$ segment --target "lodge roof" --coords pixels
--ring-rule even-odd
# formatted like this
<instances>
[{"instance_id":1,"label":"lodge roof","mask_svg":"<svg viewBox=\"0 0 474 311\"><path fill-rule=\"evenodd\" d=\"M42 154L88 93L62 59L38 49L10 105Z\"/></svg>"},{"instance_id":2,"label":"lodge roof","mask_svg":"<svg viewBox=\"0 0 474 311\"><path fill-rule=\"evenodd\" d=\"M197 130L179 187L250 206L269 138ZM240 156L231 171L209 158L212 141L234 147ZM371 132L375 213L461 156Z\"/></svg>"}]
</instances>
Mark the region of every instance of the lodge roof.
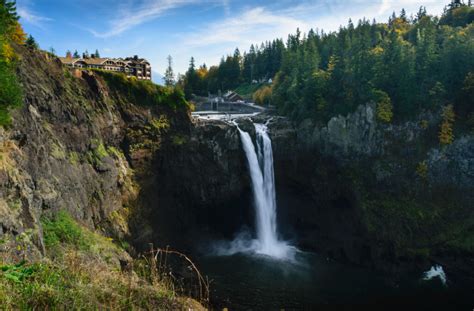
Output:
<instances>
[{"instance_id":1,"label":"lodge roof","mask_svg":"<svg viewBox=\"0 0 474 311\"><path fill-rule=\"evenodd\" d=\"M141 64L145 64L145 63L149 65L149 62L145 59L141 58L137 60L130 58L123 59L121 58L113 59L115 58L75 58L59 57L62 63L66 65L70 65L75 63L79 61L81 61L89 65L102 65L107 61L117 62L121 62L125 64L125 66Z\"/></svg>"},{"instance_id":2,"label":"lodge roof","mask_svg":"<svg viewBox=\"0 0 474 311\"><path fill-rule=\"evenodd\" d=\"M111 59L107 58L87 58L82 60L88 64L93 65L97 65L102 64Z\"/></svg>"},{"instance_id":3,"label":"lodge roof","mask_svg":"<svg viewBox=\"0 0 474 311\"><path fill-rule=\"evenodd\" d=\"M72 64L79 59L70 58L66 57L59 57L59 58L63 64Z\"/></svg>"}]
</instances>

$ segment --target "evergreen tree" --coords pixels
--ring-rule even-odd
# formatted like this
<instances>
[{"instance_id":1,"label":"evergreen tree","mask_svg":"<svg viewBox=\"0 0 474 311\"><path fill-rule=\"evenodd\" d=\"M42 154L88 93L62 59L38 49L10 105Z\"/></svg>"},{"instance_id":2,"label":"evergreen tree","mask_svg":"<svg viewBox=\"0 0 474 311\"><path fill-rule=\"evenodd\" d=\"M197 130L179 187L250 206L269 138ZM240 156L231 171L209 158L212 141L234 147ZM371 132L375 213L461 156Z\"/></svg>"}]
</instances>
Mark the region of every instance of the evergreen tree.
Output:
<instances>
[{"instance_id":1,"label":"evergreen tree","mask_svg":"<svg viewBox=\"0 0 474 311\"><path fill-rule=\"evenodd\" d=\"M185 75L184 80L184 91L186 98L190 99L194 93L199 92L199 91L197 87L198 85L198 80L199 80L196 72L195 61L194 57L191 57L189 66L188 70Z\"/></svg>"},{"instance_id":2,"label":"evergreen tree","mask_svg":"<svg viewBox=\"0 0 474 311\"><path fill-rule=\"evenodd\" d=\"M174 72L172 68L173 62L171 55L168 55L167 59L168 63L168 66L165 72L164 81L165 85L168 86L173 86L175 82L174 79L175 79L174 74Z\"/></svg>"},{"instance_id":3,"label":"evergreen tree","mask_svg":"<svg viewBox=\"0 0 474 311\"><path fill-rule=\"evenodd\" d=\"M29 35L26 41L26 43L25 43L27 47L34 49L38 49L39 47L36 41L32 35Z\"/></svg>"},{"instance_id":4,"label":"evergreen tree","mask_svg":"<svg viewBox=\"0 0 474 311\"><path fill-rule=\"evenodd\" d=\"M80 58L80 56L77 50L75 50L73 56L73 58Z\"/></svg>"},{"instance_id":5,"label":"evergreen tree","mask_svg":"<svg viewBox=\"0 0 474 311\"><path fill-rule=\"evenodd\" d=\"M96 58L100 58L100 55L98 50L97 48L94 54L95 59Z\"/></svg>"}]
</instances>

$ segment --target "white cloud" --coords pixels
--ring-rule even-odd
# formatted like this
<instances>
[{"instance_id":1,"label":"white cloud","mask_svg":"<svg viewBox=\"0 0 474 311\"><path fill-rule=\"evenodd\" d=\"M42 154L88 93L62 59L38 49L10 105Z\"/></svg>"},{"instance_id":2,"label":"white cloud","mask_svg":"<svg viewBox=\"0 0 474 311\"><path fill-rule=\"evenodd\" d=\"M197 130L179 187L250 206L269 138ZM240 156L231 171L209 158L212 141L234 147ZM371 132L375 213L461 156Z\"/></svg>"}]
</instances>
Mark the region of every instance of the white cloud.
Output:
<instances>
[{"instance_id":1,"label":"white cloud","mask_svg":"<svg viewBox=\"0 0 474 311\"><path fill-rule=\"evenodd\" d=\"M417 9L421 6L425 6L435 10L431 13L439 14L441 9L446 5L448 1L444 0L426 0L422 1L416 0L381 0L380 6L378 11L378 15L380 15L388 13L392 13L393 11L398 12L401 8L405 8L409 12Z\"/></svg>"},{"instance_id":2,"label":"white cloud","mask_svg":"<svg viewBox=\"0 0 474 311\"><path fill-rule=\"evenodd\" d=\"M382 0L382 2L378 11L378 15L386 13L390 8L390 0Z\"/></svg>"},{"instance_id":3,"label":"white cloud","mask_svg":"<svg viewBox=\"0 0 474 311\"><path fill-rule=\"evenodd\" d=\"M217 1L220 4L228 11L228 0L150 0L145 0L140 3L126 4L122 5L118 11L113 15L117 16L110 21L109 31L101 32L93 30L89 30L95 37L106 38L118 35L130 29L143 23L148 22L157 18L168 12L168 11L195 4L209 4Z\"/></svg>"},{"instance_id":4,"label":"white cloud","mask_svg":"<svg viewBox=\"0 0 474 311\"><path fill-rule=\"evenodd\" d=\"M268 7L259 6L247 8L231 16L210 23L192 32L180 35L180 44L190 47L203 47L233 44L241 48L247 48L251 44L279 38L286 38L289 33L294 33L298 27L303 33L311 28L316 28L331 31L337 30L342 25L346 25L350 17L354 22L365 17L370 19L375 18L384 22L392 11L398 12L405 7L409 13L415 13L421 5L427 6L431 13L439 14L446 0L427 0L423 1L405 0L383 0L375 2L360 0L350 1L344 0L326 1L307 1L283 10L273 10Z\"/></svg>"},{"instance_id":5,"label":"white cloud","mask_svg":"<svg viewBox=\"0 0 474 311\"><path fill-rule=\"evenodd\" d=\"M446 0L358 0L307 0L285 8L281 6L260 6L246 7L239 10L234 10L232 15L215 20L184 33L177 35L177 40L168 47L169 51L163 52L174 56L177 71L184 72L188 65L188 61L191 56L195 57L198 63L204 62L210 65L218 64L220 57L230 53L237 47L242 51L248 49L249 45L279 38L286 39L287 35L295 32L298 27L302 32L306 32L311 28L329 31L335 31L342 25L346 25L350 17L355 23L360 19L366 18L371 19L375 18L379 21L386 21L392 11L399 12L404 7L408 14L416 13L421 5L426 6L429 14L440 14L445 4Z\"/></svg>"},{"instance_id":6,"label":"white cloud","mask_svg":"<svg viewBox=\"0 0 474 311\"><path fill-rule=\"evenodd\" d=\"M224 19L208 25L198 32L194 34L184 35L182 39L184 44L191 47L196 47L225 44L230 43L238 45L245 48L252 43L259 43L266 40L271 40L278 37L283 37L299 28L304 29L309 29L308 23L302 20L271 11L263 7L256 7L245 10L238 15Z\"/></svg>"},{"instance_id":7,"label":"white cloud","mask_svg":"<svg viewBox=\"0 0 474 311\"><path fill-rule=\"evenodd\" d=\"M23 21L37 27L41 29L44 29L44 24L47 22L53 21L53 19L46 17L38 15L28 8L29 7L23 6L19 6L17 9L18 15L20 16L22 23Z\"/></svg>"}]
</instances>

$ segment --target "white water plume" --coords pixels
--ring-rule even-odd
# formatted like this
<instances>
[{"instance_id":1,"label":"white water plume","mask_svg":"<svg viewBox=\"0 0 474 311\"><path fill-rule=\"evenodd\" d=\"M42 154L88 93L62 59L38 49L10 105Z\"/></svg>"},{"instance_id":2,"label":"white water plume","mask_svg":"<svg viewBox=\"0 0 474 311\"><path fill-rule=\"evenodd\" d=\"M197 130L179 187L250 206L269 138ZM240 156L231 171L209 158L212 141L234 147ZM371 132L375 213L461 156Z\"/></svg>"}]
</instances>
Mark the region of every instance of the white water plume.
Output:
<instances>
[{"instance_id":1,"label":"white water plume","mask_svg":"<svg viewBox=\"0 0 474 311\"><path fill-rule=\"evenodd\" d=\"M237 253L254 253L269 256L273 258L289 260L294 258L296 248L283 241L278 238L276 213L276 195L273 162L273 156L271 140L268 134L266 125L260 124L255 124L257 148L256 149L249 134L238 127L243 148L247 158L250 176L251 178L256 217L256 227L257 239L251 239L248 234L239 235L226 247L218 247L217 253L223 255L231 255Z\"/></svg>"},{"instance_id":2,"label":"white water plume","mask_svg":"<svg viewBox=\"0 0 474 311\"><path fill-rule=\"evenodd\" d=\"M447 280L446 275L442 267L443 266L437 265L433 266L432 266L430 270L425 272L424 275L423 280L430 280L435 278L439 278L443 284L444 285L446 285Z\"/></svg>"}]
</instances>

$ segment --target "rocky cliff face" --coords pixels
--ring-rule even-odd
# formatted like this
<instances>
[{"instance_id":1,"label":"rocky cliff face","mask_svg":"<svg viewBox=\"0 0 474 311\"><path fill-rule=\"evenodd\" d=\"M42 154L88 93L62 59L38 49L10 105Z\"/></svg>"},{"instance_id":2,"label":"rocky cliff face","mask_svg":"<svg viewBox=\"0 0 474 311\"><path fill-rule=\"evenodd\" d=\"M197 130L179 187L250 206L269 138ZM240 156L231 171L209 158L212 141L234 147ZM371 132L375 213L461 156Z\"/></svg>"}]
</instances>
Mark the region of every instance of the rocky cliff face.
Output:
<instances>
[{"instance_id":1,"label":"rocky cliff face","mask_svg":"<svg viewBox=\"0 0 474 311\"><path fill-rule=\"evenodd\" d=\"M164 246L169 245L182 249L193 249L206 239L214 237L231 237L244 224L249 222L251 211L249 181L245 157L240 146L240 139L236 128L223 122L196 120L188 134L173 138L172 143L156 153L151 165L149 173L144 177L143 187L140 197L140 205L144 207L143 212L136 220L134 236L137 245L144 245L143 241L154 241Z\"/></svg>"},{"instance_id":2,"label":"rocky cliff face","mask_svg":"<svg viewBox=\"0 0 474 311\"><path fill-rule=\"evenodd\" d=\"M24 106L13 113L14 122L11 128L0 130L0 230L1 240L0 249L2 258L11 259L27 257L38 258L44 250L42 235L41 217L65 210L81 223L116 239L131 241L140 250L147 249L150 243L187 250L197 241L200 235L230 234L248 218L248 210L242 210L238 205L247 199L248 183L244 156L240 149L240 141L236 129L220 122L197 122L193 124L186 108L173 108L165 105L148 107L129 99L127 93L112 87L97 73L65 70L57 59L44 53L18 48L21 58L18 73L24 92Z\"/></svg>"},{"instance_id":3,"label":"rocky cliff face","mask_svg":"<svg viewBox=\"0 0 474 311\"><path fill-rule=\"evenodd\" d=\"M123 108L106 102L111 98L102 82L84 72L80 78L75 78L65 72L56 59L51 59L45 54L34 53L27 50L21 50L22 59L17 73L24 88L24 105L22 109L14 112L14 123L12 128L0 130L1 161L0 178L0 204L1 234L14 240L20 235L33 240L39 251L43 250L40 219L44 213L65 209L90 227L108 227L107 219L110 214L120 209L133 193L127 182L130 178L129 164L121 152L111 152L122 142L125 135L125 123L122 117ZM4 251L14 250L13 245L3 244Z\"/></svg>"},{"instance_id":4,"label":"rocky cliff face","mask_svg":"<svg viewBox=\"0 0 474 311\"><path fill-rule=\"evenodd\" d=\"M90 227L105 230L122 238L129 231L125 222L111 222L112 217L121 218L125 206L136 197L136 187L129 161L138 151L133 154L125 147L133 128L137 126L143 128L150 124L154 116L164 114L173 118L178 116L162 110L143 109L133 103L129 103L119 94L114 94L98 76L85 72L78 72L76 77L64 70L58 60L45 54L20 49L21 59L18 74L24 89L24 105L22 109L14 112L14 123L12 128L0 130L1 161L0 172L0 213L2 237L11 242L2 244L3 251L17 253L12 255L24 255L14 245L20 236L33 241L27 254L32 255L43 250L40 220L42 215L64 209Z\"/></svg>"},{"instance_id":5,"label":"rocky cliff face","mask_svg":"<svg viewBox=\"0 0 474 311\"><path fill-rule=\"evenodd\" d=\"M296 127L284 119L276 118L269 124L274 144L277 180L282 193L294 188L304 199L302 204L292 204L292 209L284 213L287 220L297 230L302 246L324 252L333 257L386 269L395 269L405 262L418 263L425 266L434 261L445 264L448 270L463 273L470 270L473 249L471 240L474 235L474 212L472 208L474 177L474 139L471 134L458 137L450 146L441 146L438 141L439 118L434 115L421 115L418 120L395 125L380 124L375 117L375 107L371 104L359 107L354 114L332 118L326 126L317 126L308 120ZM456 263L451 259L457 256Z\"/></svg>"}]
</instances>

